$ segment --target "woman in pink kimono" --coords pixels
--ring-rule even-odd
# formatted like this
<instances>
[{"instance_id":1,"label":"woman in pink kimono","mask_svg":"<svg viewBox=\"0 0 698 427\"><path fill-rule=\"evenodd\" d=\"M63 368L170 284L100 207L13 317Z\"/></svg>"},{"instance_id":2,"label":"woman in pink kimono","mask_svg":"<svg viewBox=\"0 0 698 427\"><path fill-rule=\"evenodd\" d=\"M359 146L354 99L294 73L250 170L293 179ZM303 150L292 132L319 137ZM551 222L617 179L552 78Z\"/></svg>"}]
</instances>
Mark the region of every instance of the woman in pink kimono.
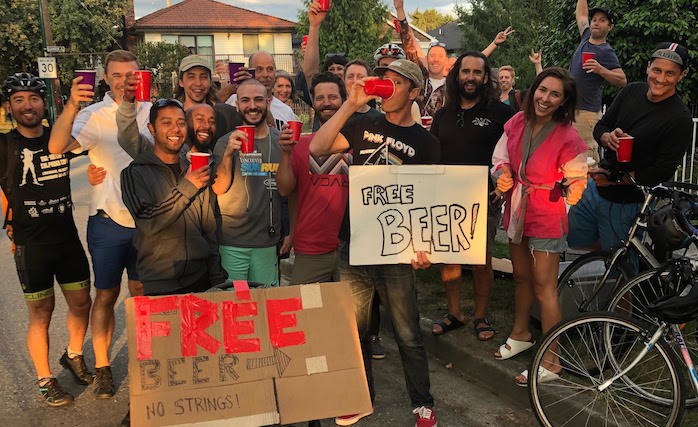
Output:
<instances>
[{"instance_id":1,"label":"woman in pink kimono","mask_svg":"<svg viewBox=\"0 0 698 427\"><path fill-rule=\"evenodd\" d=\"M513 329L506 341L495 354L495 358L504 360L530 348L534 344L529 326L529 317L534 298L541 306L541 322L544 333L561 320L561 312L556 289L559 266L559 254L566 249L567 217L564 189L568 205L577 204L586 186L587 163L586 158L586 146L572 126L577 95L575 82L567 70L554 67L542 71L535 79L523 102L523 111L518 113L505 124L503 134L494 151L492 172L497 181L497 191L505 197L504 227L507 232L515 285L515 317ZM539 372L539 381L552 381L559 378L560 369L556 354L549 352ZM527 386L528 371L524 371L515 379L518 385Z\"/></svg>"}]
</instances>

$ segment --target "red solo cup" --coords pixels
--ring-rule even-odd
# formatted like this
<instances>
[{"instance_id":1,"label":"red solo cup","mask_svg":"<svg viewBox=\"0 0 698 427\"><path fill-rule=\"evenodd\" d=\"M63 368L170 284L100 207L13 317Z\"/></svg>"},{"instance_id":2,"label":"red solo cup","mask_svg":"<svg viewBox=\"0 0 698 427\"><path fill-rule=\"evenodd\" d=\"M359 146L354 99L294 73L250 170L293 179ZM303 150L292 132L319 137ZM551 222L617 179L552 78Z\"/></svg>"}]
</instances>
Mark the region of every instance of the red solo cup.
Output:
<instances>
[{"instance_id":1,"label":"red solo cup","mask_svg":"<svg viewBox=\"0 0 698 427\"><path fill-rule=\"evenodd\" d=\"M240 130L246 133L247 137L247 140L242 142L241 149L241 153L252 153L254 150L255 126L249 125L243 125L241 126L237 126L236 129Z\"/></svg>"},{"instance_id":2,"label":"red solo cup","mask_svg":"<svg viewBox=\"0 0 698 427\"><path fill-rule=\"evenodd\" d=\"M632 159L632 152L634 140L634 137L630 136L624 136L619 138L619 146L616 155L618 162L630 162Z\"/></svg>"},{"instance_id":3,"label":"red solo cup","mask_svg":"<svg viewBox=\"0 0 698 427\"><path fill-rule=\"evenodd\" d=\"M370 79L365 81L364 88L364 92L368 95L377 95L384 99L388 99L393 95L395 88L393 80L381 79Z\"/></svg>"},{"instance_id":4,"label":"red solo cup","mask_svg":"<svg viewBox=\"0 0 698 427\"><path fill-rule=\"evenodd\" d=\"M245 64L244 63L234 62L229 62L228 66L229 74L229 78L231 83L233 82L234 76L237 72L244 68Z\"/></svg>"},{"instance_id":5,"label":"red solo cup","mask_svg":"<svg viewBox=\"0 0 698 427\"><path fill-rule=\"evenodd\" d=\"M287 123L292 131L293 133L292 137L292 141L298 142L299 141L303 123L300 121L288 121Z\"/></svg>"},{"instance_id":6,"label":"red solo cup","mask_svg":"<svg viewBox=\"0 0 698 427\"><path fill-rule=\"evenodd\" d=\"M133 73L139 76L140 80L136 88L135 99L138 101L143 102L151 100L151 89L152 75L151 71L147 70L138 70Z\"/></svg>"},{"instance_id":7,"label":"red solo cup","mask_svg":"<svg viewBox=\"0 0 698 427\"><path fill-rule=\"evenodd\" d=\"M302 45L305 46L307 45L308 41L308 35L304 35L302 38Z\"/></svg>"},{"instance_id":8,"label":"red solo cup","mask_svg":"<svg viewBox=\"0 0 698 427\"><path fill-rule=\"evenodd\" d=\"M79 84L87 84L91 85L94 90L96 82L96 70L75 70L74 75L76 78L82 75L83 79Z\"/></svg>"},{"instance_id":9,"label":"red solo cup","mask_svg":"<svg viewBox=\"0 0 698 427\"><path fill-rule=\"evenodd\" d=\"M582 52L582 64L583 64L587 61L595 58L595 53L591 52Z\"/></svg>"},{"instance_id":10,"label":"red solo cup","mask_svg":"<svg viewBox=\"0 0 698 427\"><path fill-rule=\"evenodd\" d=\"M421 122L423 127L427 128L431 126L433 121L433 117L431 116L422 116L421 118Z\"/></svg>"},{"instance_id":11,"label":"red solo cup","mask_svg":"<svg viewBox=\"0 0 698 427\"><path fill-rule=\"evenodd\" d=\"M190 152L190 156L191 168L193 172L204 166L206 166L209 164L209 160L210 154L201 152Z\"/></svg>"},{"instance_id":12,"label":"red solo cup","mask_svg":"<svg viewBox=\"0 0 698 427\"><path fill-rule=\"evenodd\" d=\"M400 32L400 27L398 19L394 19L393 22L395 30L399 35Z\"/></svg>"},{"instance_id":13,"label":"red solo cup","mask_svg":"<svg viewBox=\"0 0 698 427\"><path fill-rule=\"evenodd\" d=\"M319 10L321 11L325 11L325 12L329 11L331 1L329 0L319 0L320 6Z\"/></svg>"}]
</instances>

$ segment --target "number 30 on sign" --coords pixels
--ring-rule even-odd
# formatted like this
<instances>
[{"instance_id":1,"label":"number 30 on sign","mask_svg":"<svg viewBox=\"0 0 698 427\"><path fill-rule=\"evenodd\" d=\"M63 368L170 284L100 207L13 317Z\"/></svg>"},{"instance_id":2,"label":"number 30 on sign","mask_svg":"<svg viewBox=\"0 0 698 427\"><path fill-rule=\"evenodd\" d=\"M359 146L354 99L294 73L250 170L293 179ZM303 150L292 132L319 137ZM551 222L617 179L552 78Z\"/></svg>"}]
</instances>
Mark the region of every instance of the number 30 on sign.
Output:
<instances>
[{"instance_id":1,"label":"number 30 on sign","mask_svg":"<svg viewBox=\"0 0 698 427\"><path fill-rule=\"evenodd\" d=\"M39 78L58 78L57 72L56 57L39 57L38 60Z\"/></svg>"}]
</instances>

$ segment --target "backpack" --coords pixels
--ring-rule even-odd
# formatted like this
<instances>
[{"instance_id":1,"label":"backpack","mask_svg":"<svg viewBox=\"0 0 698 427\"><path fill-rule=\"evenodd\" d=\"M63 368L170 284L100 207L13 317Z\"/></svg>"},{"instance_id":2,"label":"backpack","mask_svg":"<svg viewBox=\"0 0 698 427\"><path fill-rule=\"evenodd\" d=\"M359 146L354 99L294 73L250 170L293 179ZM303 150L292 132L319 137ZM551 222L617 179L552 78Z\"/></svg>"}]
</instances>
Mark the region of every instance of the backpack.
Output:
<instances>
[{"instance_id":1,"label":"backpack","mask_svg":"<svg viewBox=\"0 0 698 427\"><path fill-rule=\"evenodd\" d=\"M6 134L0 134L0 187L4 193L7 199L7 205L4 214L3 230L12 222L10 218L12 207L12 193L14 174L15 169L19 155L18 149L19 145L16 136L13 131Z\"/></svg>"}]
</instances>

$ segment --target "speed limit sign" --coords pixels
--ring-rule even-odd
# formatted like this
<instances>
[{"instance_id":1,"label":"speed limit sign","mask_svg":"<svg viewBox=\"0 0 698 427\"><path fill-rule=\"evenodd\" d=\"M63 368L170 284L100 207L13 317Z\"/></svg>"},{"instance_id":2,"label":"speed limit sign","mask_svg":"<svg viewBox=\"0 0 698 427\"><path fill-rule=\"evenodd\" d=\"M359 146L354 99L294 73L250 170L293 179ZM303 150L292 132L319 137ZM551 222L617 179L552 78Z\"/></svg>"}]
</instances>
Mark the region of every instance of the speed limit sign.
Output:
<instances>
[{"instance_id":1,"label":"speed limit sign","mask_svg":"<svg viewBox=\"0 0 698 427\"><path fill-rule=\"evenodd\" d=\"M38 62L39 78L58 78L57 72L56 57L39 57Z\"/></svg>"}]
</instances>

